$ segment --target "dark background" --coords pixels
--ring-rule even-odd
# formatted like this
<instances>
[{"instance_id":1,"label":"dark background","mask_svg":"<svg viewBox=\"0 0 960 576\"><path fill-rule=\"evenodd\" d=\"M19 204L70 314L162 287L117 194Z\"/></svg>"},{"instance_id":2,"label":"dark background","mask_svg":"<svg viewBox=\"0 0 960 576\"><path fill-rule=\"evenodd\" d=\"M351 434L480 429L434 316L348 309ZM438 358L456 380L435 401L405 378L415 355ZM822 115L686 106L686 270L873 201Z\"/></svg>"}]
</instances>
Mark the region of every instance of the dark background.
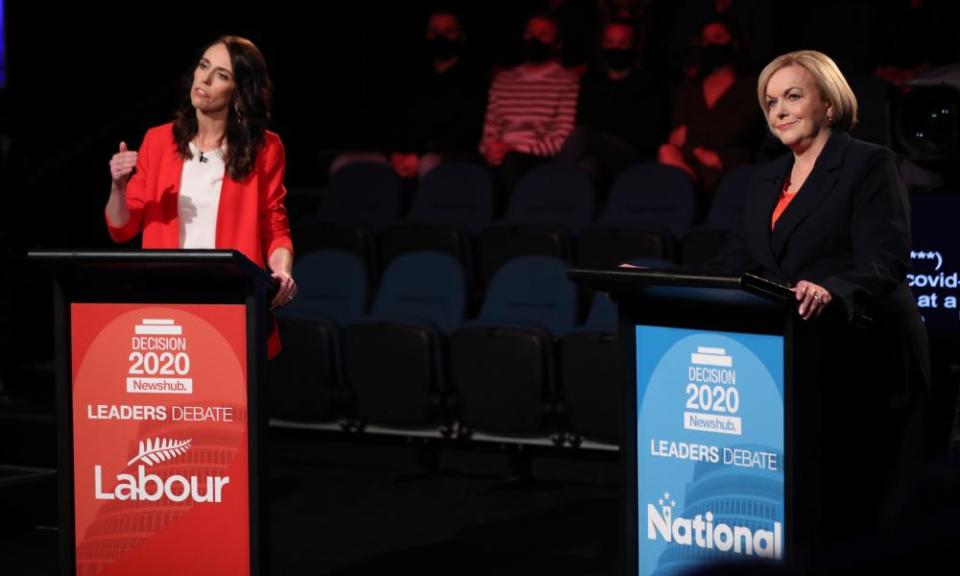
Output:
<instances>
[{"instance_id":1,"label":"dark background","mask_svg":"<svg viewBox=\"0 0 960 576\"><path fill-rule=\"evenodd\" d=\"M109 191L108 161L122 139L135 149L147 128L170 120L179 95L180 78L193 67L202 46L224 33L246 36L262 48L274 81L273 128L283 139L288 154L288 187L322 189L329 160L341 150L380 148L391 94L424 55L421 39L428 2L318 2L311 5L282 1L247 4L226 2L82 3L5 2L5 6L7 87L0 89L0 334L0 444L0 462L54 467L52 339L52 300L47 279L25 265L24 254L30 248L111 248L101 213ZM869 75L881 54L902 50L891 31L891 2L853 1L769 2L735 1L737 22L752 35L746 65L754 74L775 55L799 48L819 48L834 57L848 78ZM507 513L490 525L491 556L474 558L493 572L497 555L528 553L528 572L542 568L531 548L504 542L501 534L553 527L555 542L574 537L566 529L587 533L584 557L611 556L610 543L617 535L604 532L617 517L615 475L609 469L589 468L574 482L567 479L548 490L493 492L501 510L518 509L519 503L544 502L544 521L517 522ZM461 3L468 36L468 57L491 70L516 63L516 44L528 13L559 3L567 21L583 24L566 30L568 64L590 63L598 19L597 2L486 1ZM689 59L687 43L712 1L657 1L649 55L676 81L680 66ZM324 466L354 471L374 488L364 493L346 471L334 483L359 499L393 493L382 488L376 467L384 456L375 448L363 448L373 454L351 468L340 461L325 461ZM296 522L304 479L319 469L293 460L280 467L279 508ZM936 341L934 375L942 386L956 386L958 345L956 334L944 333ZM945 1L941 30L954 40L945 61L957 61L955 8ZM366 566L371 569L396 568L421 559L394 554ZM43 555L53 548L50 541L30 540L26 551ZM436 508L454 505L460 493L448 485ZM410 527L395 521L396 533L384 534L377 543L383 546ZM452 557L473 547L466 539L444 553ZM316 514L326 514L338 503L323 501ZM365 521L376 522L384 515L371 507ZM340 502L344 523L352 510ZM555 567L572 566L560 555ZM288 544L291 557L305 552ZM953 239L949 230L939 230L940 238ZM10 442L16 436L30 437L30 442ZM337 447L343 454L357 452L352 448ZM571 516L555 516L567 507Z\"/></svg>"},{"instance_id":2,"label":"dark background","mask_svg":"<svg viewBox=\"0 0 960 576\"><path fill-rule=\"evenodd\" d=\"M117 2L54 5L37 2L5 2L7 86L0 91L0 246L3 262L0 290L0 376L9 398L46 407L52 389L49 366L52 346L51 298L46 280L27 268L23 256L28 248L111 248L101 214L109 187L108 161L122 139L135 149L147 128L170 120L181 91L181 78L193 67L201 47L222 34L247 35L263 50L274 80L273 128L284 139L288 156L287 184L293 189L321 190L331 157L344 150L381 148L392 93L425 57L422 37L427 9L438 3L424 2L323 2L309 6L285 1L251 4L184 2L133 5ZM898 33L897 11L910 2L851 0L784 4L757 0L732 1L732 19L749 39L743 58L746 71L755 73L776 54L799 48L818 48L833 56L849 79L868 77L877 64L911 56L912 50ZM460 6L468 39L466 56L491 73L517 62L518 42L527 14L553 7L565 28L565 64L591 64L605 2L592 1L539 2L463 2ZM690 63L689 40L716 4L710 0L651 1L647 63L661 70L675 86L683 64ZM939 61L960 60L954 30L955 4L935 1L931 31L920 36L931 39ZM956 361L956 334L943 335L943 360L934 368L947 375ZM944 251L955 240L949 230L937 229ZM296 194L288 202L295 210Z\"/></svg>"}]
</instances>

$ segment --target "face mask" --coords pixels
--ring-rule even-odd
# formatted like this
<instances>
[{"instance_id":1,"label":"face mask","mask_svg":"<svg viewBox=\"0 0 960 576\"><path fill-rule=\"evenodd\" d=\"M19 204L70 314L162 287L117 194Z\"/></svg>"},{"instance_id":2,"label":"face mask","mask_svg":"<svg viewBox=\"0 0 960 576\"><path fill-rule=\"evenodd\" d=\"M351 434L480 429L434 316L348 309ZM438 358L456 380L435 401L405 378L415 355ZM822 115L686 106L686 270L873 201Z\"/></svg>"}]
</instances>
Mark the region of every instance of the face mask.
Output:
<instances>
[{"instance_id":1,"label":"face mask","mask_svg":"<svg viewBox=\"0 0 960 576\"><path fill-rule=\"evenodd\" d=\"M552 46L534 39L525 41L524 47L525 53L525 61L530 63L537 64L542 63L553 57L555 53Z\"/></svg>"},{"instance_id":2,"label":"face mask","mask_svg":"<svg viewBox=\"0 0 960 576\"><path fill-rule=\"evenodd\" d=\"M604 49L603 52L606 63L611 70L620 71L626 70L630 68L634 61L634 54L632 50L616 49Z\"/></svg>"},{"instance_id":3,"label":"face mask","mask_svg":"<svg viewBox=\"0 0 960 576\"><path fill-rule=\"evenodd\" d=\"M458 55L460 51L460 43L441 36L428 40L427 44L430 55L436 60L447 60Z\"/></svg>"},{"instance_id":4,"label":"face mask","mask_svg":"<svg viewBox=\"0 0 960 576\"><path fill-rule=\"evenodd\" d=\"M734 54L732 42L725 44L712 44L703 46L700 51L700 63L704 73L708 73L730 63L733 59Z\"/></svg>"}]
</instances>

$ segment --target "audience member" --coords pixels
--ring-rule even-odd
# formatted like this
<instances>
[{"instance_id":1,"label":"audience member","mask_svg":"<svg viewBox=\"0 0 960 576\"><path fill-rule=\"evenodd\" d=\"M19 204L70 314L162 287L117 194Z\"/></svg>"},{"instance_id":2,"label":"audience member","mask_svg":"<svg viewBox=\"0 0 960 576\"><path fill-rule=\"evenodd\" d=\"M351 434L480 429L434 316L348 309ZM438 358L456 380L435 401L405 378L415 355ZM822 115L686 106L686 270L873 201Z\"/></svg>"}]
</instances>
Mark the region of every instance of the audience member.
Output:
<instances>
[{"instance_id":1,"label":"audience member","mask_svg":"<svg viewBox=\"0 0 960 576\"><path fill-rule=\"evenodd\" d=\"M557 154L574 125L579 87L579 79L559 64L559 55L563 45L556 19L547 13L538 13L528 19L523 37L525 54L524 63L498 74L490 87L482 136L479 149L489 165L499 168L504 193L509 194L516 181L525 170Z\"/></svg>"},{"instance_id":2,"label":"audience member","mask_svg":"<svg viewBox=\"0 0 960 576\"><path fill-rule=\"evenodd\" d=\"M478 159L474 147L480 134L483 116L484 77L465 59L464 51L467 39L460 14L453 9L437 8L429 12L424 37L429 59L406 80L395 95L388 127L389 161L400 178L414 178L421 176L442 161Z\"/></svg>"},{"instance_id":3,"label":"audience member","mask_svg":"<svg viewBox=\"0 0 960 576\"><path fill-rule=\"evenodd\" d=\"M722 21L713 21L705 24L701 32L696 77L686 79L679 88L674 100L673 127L667 142L660 147L658 156L661 163L680 167L697 182L703 195L708 198L715 189L722 175L736 166L751 161L762 136L762 120L751 109L755 79L740 74L737 69L738 44L730 25Z\"/></svg>"},{"instance_id":4,"label":"audience member","mask_svg":"<svg viewBox=\"0 0 960 576\"><path fill-rule=\"evenodd\" d=\"M637 65L636 34L631 22L615 21L605 25L601 44L602 58L600 64L582 77L576 126L557 158L569 161L581 162L593 171L598 179L598 189L606 190L616 174L630 165L656 159L658 145L667 137L669 105L665 84L655 75Z\"/></svg>"}]
</instances>

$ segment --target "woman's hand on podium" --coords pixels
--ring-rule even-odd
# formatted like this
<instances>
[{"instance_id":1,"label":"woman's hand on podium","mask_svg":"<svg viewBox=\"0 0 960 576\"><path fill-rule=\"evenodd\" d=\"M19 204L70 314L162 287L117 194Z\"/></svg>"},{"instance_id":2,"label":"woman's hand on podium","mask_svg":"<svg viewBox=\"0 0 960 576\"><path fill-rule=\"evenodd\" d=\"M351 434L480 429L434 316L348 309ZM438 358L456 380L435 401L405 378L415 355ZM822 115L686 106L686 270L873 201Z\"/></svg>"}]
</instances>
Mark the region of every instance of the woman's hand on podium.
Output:
<instances>
[{"instance_id":1,"label":"woman's hand on podium","mask_svg":"<svg viewBox=\"0 0 960 576\"><path fill-rule=\"evenodd\" d=\"M293 257L291 252L286 248L281 247L274 250L269 257L269 266L272 272L271 276L279 282L279 287L275 295L270 304L270 309L274 310L288 304L293 301L297 293L297 286L292 276L292 269Z\"/></svg>"},{"instance_id":2,"label":"woman's hand on podium","mask_svg":"<svg viewBox=\"0 0 960 576\"><path fill-rule=\"evenodd\" d=\"M796 298L799 303L798 312L804 320L819 316L823 310L832 300L832 296L829 291L821 286L808 281L802 280L793 288Z\"/></svg>"},{"instance_id":3,"label":"woman's hand on podium","mask_svg":"<svg viewBox=\"0 0 960 576\"><path fill-rule=\"evenodd\" d=\"M293 301L297 292L296 284L291 275L283 271L274 271L271 276L279 281L279 288L270 305L270 309L274 310L288 304Z\"/></svg>"}]
</instances>

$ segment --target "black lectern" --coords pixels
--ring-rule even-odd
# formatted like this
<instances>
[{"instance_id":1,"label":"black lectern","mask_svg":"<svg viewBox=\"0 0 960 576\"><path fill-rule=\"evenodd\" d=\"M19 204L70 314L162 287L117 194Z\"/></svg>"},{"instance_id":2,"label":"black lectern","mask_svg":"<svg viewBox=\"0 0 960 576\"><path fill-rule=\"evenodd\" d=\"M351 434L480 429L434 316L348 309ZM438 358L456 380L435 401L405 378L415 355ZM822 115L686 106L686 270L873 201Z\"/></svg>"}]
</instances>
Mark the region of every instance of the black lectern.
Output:
<instances>
[{"instance_id":1,"label":"black lectern","mask_svg":"<svg viewBox=\"0 0 960 576\"><path fill-rule=\"evenodd\" d=\"M268 274L236 251L174 251L91 252L37 251L28 254L30 261L51 270L55 287L62 573L67 574L265 574L266 530L269 520L265 505L260 443L266 428L257 386L263 380L266 358L267 300L274 283Z\"/></svg>"},{"instance_id":2,"label":"black lectern","mask_svg":"<svg viewBox=\"0 0 960 576\"><path fill-rule=\"evenodd\" d=\"M785 559L794 555L803 512L795 504L797 464L794 460L794 307L790 289L753 276L733 277L674 273L637 269L598 270L572 269L568 276L578 283L607 293L619 306L619 335L625 358L624 439L621 449L625 471L626 574L678 573L709 562L758 558Z\"/></svg>"}]
</instances>

